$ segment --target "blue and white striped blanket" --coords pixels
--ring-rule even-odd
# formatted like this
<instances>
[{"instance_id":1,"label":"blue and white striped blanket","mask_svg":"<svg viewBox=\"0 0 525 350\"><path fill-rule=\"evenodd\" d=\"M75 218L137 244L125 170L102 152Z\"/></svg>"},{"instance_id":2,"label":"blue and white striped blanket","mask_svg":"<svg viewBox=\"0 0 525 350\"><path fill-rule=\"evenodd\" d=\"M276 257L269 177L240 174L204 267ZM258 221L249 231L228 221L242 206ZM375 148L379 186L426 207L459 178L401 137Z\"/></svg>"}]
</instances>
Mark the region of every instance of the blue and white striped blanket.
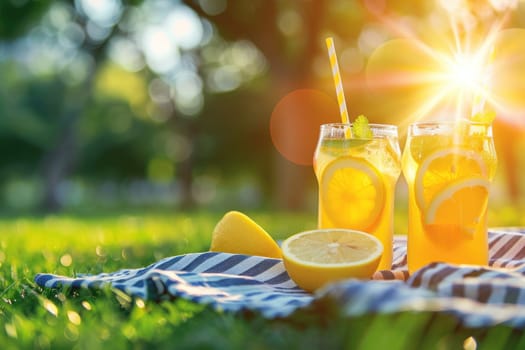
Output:
<instances>
[{"instance_id":1,"label":"blue and white striped blanket","mask_svg":"<svg viewBox=\"0 0 525 350\"><path fill-rule=\"evenodd\" d=\"M435 263L426 266L410 276L406 269L406 239L397 236L394 242L394 261L392 270L376 272L371 281L347 280L332 284L313 294L306 293L295 285L288 275L281 260L254 256L211 252L195 253L165 258L149 266L138 269L125 269L114 272L94 275L79 275L73 278L51 274L38 274L34 279L39 286L50 288L82 288L95 289L110 286L138 298L160 301L181 298L210 305L216 309L233 312L245 310L259 312L267 318L285 317L320 300L335 301L347 315L360 315L371 312L388 313L404 311L426 311L447 313L457 317L460 323L467 327L486 327L498 324L505 324L515 328L525 329L525 228L491 229L489 233L490 267L472 267Z\"/></svg>"}]
</instances>

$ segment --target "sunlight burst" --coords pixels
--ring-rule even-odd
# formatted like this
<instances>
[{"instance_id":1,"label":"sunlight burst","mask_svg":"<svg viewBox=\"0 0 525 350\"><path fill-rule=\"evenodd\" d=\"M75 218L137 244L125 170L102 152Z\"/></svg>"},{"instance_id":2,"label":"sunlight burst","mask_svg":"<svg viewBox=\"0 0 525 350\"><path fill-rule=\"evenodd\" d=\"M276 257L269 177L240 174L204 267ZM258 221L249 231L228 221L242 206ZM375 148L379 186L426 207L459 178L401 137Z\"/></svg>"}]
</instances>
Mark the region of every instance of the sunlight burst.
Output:
<instances>
[{"instance_id":1,"label":"sunlight burst","mask_svg":"<svg viewBox=\"0 0 525 350\"><path fill-rule=\"evenodd\" d=\"M484 67L470 57L464 54L458 54L450 66L448 72L446 72L447 80L456 87L461 90L474 91L483 83Z\"/></svg>"},{"instance_id":2,"label":"sunlight burst","mask_svg":"<svg viewBox=\"0 0 525 350\"><path fill-rule=\"evenodd\" d=\"M388 27L389 31L401 37L386 42L375 50L370 57L367 66L367 83L371 90L383 103L378 108L380 114L392 115L392 110L404 116L403 124L424 119L456 119L469 118L476 113L494 110L506 118L515 119L525 111L525 99L518 92L523 90L525 71L525 54L519 54L521 48L525 49L523 42L525 30L517 34L516 30L503 29L507 21L507 14L502 15L485 22L467 25L452 17L448 18L449 27L445 29L441 26L412 28L382 13L376 13L379 19Z\"/></svg>"}]
</instances>

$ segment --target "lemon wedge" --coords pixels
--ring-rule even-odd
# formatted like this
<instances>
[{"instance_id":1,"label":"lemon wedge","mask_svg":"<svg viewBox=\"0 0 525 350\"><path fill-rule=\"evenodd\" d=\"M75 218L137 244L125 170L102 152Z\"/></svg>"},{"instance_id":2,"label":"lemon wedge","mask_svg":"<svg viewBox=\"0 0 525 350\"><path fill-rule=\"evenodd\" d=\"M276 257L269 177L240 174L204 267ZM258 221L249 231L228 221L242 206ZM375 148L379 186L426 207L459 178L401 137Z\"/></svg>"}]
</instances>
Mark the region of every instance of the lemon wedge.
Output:
<instances>
[{"instance_id":1,"label":"lemon wedge","mask_svg":"<svg viewBox=\"0 0 525 350\"><path fill-rule=\"evenodd\" d=\"M457 180L437 193L430 202L424 217L425 230L436 241L444 243L448 242L452 242L460 236L464 238L471 238L484 217L484 213L487 207L490 183L487 179L480 177Z\"/></svg>"},{"instance_id":2,"label":"lemon wedge","mask_svg":"<svg viewBox=\"0 0 525 350\"><path fill-rule=\"evenodd\" d=\"M291 279L300 287L307 291L312 292L329 283L349 278L369 279L376 270L383 253L383 245L378 239L371 235L363 232L343 229L321 229L302 232L289 237L282 243L282 254L285 267Z\"/></svg>"},{"instance_id":3,"label":"lemon wedge","mask_svg":"<svg viewBox=\"0 0 525 350\"><path fill-rule=\"evenodd\" d=\"M223 252L238 254L255 255L273 258L281 258L281 249L273 238L260 226L248 216L238 211L231 211L226 213L220 221L215 226L212 236L210 251Z\"/></svg>"},{"instance_id":4,"label":"lemon wedge","mask_svg":"<svg viewBox=\"0 0 525 350\"><path fill-rule=\"evenodd\" d=\"M437 194L445 189L452 183L459 180L478 177L487 177L487 167L481 156L473 150L458 148L450 148L448 149L440 149L425 157L417 171L414 184L415 188L415 196L417 204L421 210L426 210L429 203Z\"/></svg>"},{"instance_id":5,"label":"lemon wedge","mask_svg":"<svg viewBox=\"0 0 525 350\"><path fill-rule=\"evenodd\" d=\"M369 231L378 220L384 205L385 188L380 173L368 162L364 160L347 156L336 158L326 166L321 176L321 193L320 200L325 215L330 221L332 227L342 227L365 231Z\"/></svg>"}]
</instances>

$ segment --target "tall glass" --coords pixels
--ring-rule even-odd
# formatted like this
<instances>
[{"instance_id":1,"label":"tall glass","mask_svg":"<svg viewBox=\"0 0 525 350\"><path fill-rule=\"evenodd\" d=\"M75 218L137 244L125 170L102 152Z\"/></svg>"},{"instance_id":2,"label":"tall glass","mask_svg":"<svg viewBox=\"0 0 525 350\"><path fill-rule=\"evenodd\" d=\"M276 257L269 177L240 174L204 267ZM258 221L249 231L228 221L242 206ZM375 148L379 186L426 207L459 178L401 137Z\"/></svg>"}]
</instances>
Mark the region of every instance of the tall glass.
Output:
<instances>
[{"instance_id":1,"label":"tall glass","mask_svg":"<svg viewBox=\"0 0 525 350\"><path fill-rule=\"evenodd\" d=\"M367 232L378 238L384 244L384 253L379 265L378 270L390 269L392 264L393 234L393 215L395 186L401 171L401 154L398 142L397 127L393 125L375 124L370 125L374 137L367 139L351 138L351 124L334 123L322 125L314 157L314 170L319 184L318 219L318 228L345 228Z\"/></svg>"},{"instance_id":2,"label":"tall glass","mask_svg":"<svg viewBox=\"0 0 525 350\"><path fill-rule=\"evenodd\" d=\"M408 184L409 194L409 218L407 252L408 268L411 273L430 262L446 262L460 264L486 265L488 261L487 213L490 184L494 177L497 163L491 125L466 121L456 122L423 122L410 125L402 160L403 172Z\"/></svg>"}]
</instances>

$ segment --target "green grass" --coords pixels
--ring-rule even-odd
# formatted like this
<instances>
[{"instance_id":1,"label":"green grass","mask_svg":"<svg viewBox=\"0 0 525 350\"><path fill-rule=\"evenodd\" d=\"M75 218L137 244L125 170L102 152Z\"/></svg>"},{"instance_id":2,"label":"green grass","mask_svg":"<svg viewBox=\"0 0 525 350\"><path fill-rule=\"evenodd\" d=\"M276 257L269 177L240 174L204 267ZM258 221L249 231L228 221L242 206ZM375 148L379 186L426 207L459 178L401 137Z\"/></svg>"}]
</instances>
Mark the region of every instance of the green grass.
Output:
<instances>
[{"instance_id":1,"label":"green grass","mask_svg":"<svg viewBox=\"0 0 525 350\"><path fill-rule=\"evenodd\" d=\"M223 213L205 212L180 213L165 211L146 211L142 212L95 214L65 214L57 216L0 217L0 349L140 349L144 348L253 349L340 349L461 349L464 339L470 335L477 336L479 348L493 349L504 348L519 348L522 336L504 327L496 327L485 332L463 329L452 319L444 316L421 313L403 313L388 315L368 315L350 318L341 315L336 305L319 305L300 311L285 319L267 320L256 314L233 314L217 312L207 307L180 300L159 303L131 299L125 295L106 290L94 292L80 291L43 290L34 284L33 279L36 273L49 272L71 276L78 272L87 273L111 272L123 268L142 267L167 256L208 250L212 229ZM305 214L278 214L266 212L247 212L277 239L282 239L293 233L315 226L315 218Z\"/></svg>"}]
</instances>

